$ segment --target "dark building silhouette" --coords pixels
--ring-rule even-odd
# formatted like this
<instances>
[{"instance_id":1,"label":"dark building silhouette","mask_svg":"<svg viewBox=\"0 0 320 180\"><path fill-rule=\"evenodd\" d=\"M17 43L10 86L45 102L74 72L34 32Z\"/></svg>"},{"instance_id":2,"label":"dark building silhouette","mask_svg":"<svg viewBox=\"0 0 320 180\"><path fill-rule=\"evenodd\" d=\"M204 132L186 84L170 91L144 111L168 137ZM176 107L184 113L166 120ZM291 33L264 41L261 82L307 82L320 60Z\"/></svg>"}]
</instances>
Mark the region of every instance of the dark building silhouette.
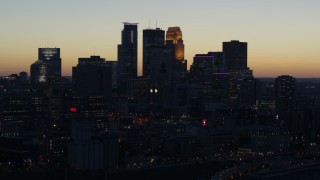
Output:
<instances>
[{"instance_id":1,"label":"dark building silhouette","mask_svg":"<svg viewBox=\"0 0 320 180\"><path fill-rule=\"evenodd\" d=\"M243 79L240 85L241 86L240 95L240 105L243 106L252 106L256 105L256 81L254 77L253 76L251 77L247 77Z\"/></svg>"},{"instance_id":2,"label":"dark building silhouette","mask_svg":"<svg viewBox=\"0 0 320 180\"><path fill-rule=\"evenodd\" d=\"M197 164L203 161L203 167L211 166L212 162L219 161L213 171L203 174L196 168L191 177L201 174L200 178L210 178L222 168L240 165L236 170L227 168L223 176L249 178L250 168L259 173L273 168L290 165L294 168L302 166L305 157L311 164L319 156L320 128L320 100L319 96L320 80L314 79L296 79L288 75L280 76L276 79L266 78L255 79L252 71L247 65L247 43L236 41L223 42L223 52L209 52L205 54L195 54L189 74L186 70L187 64L184 55L184 44L180 27L169 27L167 33L159 28L143 30L143 77L137 77L137 23L124 23L121 42L118 48L118 61L107 61L99 56L94 56L78 59L78 64L72 68L72 82L68 76L60 81L61 73L60 48L39 48L39 59L30 66L31 77L29 85L27 72L0 77L0 166L4 167L5 176L11 167L22 173L35 167L55 167L53 171L46 168L38 169L42 178L50 171L59 176L71 177L81 176L96 179L106 178L113 179L126 176L141 177L145 175L144 171L150 169L160 169L169 166L175 169L184 169L185 164ZM266 160L272 163L255 163L247 169L247 163L253 159L257 161ZM293 162L280 164L282 157ZM190 176L174 173L175 176L182 178ZM163 176L173 176L170 171Z\"/></svg>"},{"instance_id":3,"label":"dark building silhouette","mask_svg":"<svg viewBox=\"0 0 320 180\"><path fill-rule=\"evenodd\" d=\"M298 128L303 128L296 125L299 124L298 112L294 112L297 111L295 108L296 91L295 93L296 87L296 81L294 77L287 75L281 75L283 76L278 76L275 80L275 88L276 108L277 118L279 122L278 123L282 126L288 128L291 133L296 134Z\"/></svg>"},{"instance_id":4,"label":"dark building silhouette","mask_svg":"<svg viewBox=\"0 0 320 180\"><path fill-rule=\"evenodd\" d=\"M99 134L97 130L93 121L80 120L74 121L76 120L72 121L71 136L71 140L69 144L69 162L71 167L76 169L87 170L105 170L116 169L118 164L118 144L116 136L111 136L103 135Z\"/></svg>"},{"instance_id":5,"label":"dark building silhouette","mask_svg":"<svg viewBox=\"0 0 320 180\"><path fill-rule=\"evenodd\" d=\"M226 102L228 98L229 92L228 94L229 85L230 73L226 71L224 63L224 58L222 52L209 52L206 54L199 54L195 55L193 63L190 68L189 79L190 82L196 84L200 84L203 89L204 97L206 102Z\"/></svg>"},{"instance_id":6,"label":"dark building silhouette","mask_svg":"<svg viewBox=\"0 0 320 180\"><path fill-rule=\"evenodd\" d=\"M189 117L191 121L198 120L202 119L204 114L203 114L205 107L204 108L203 97L203 89L201 85L195 84L179 84L181 85L177 85L177 88L175 96L176 105L180 108L179 109L176 113L178 113L178 117L181 117L183 114L189 116Z\"/></svg>"},{"instance_id":7,"label":"dark building silhouette","mask_svg":"<svg viewBox=\"0 0 320 180\"><path fill-rule=\"evenodd\" d=\"M253 106L256 102L256 82L253 76L252 70L247 67L247 43L243 43L238 41L223 42L223 52L209 52L206 54L198 54L194 57L194 61L190 68L189 78L189 82L200 85L203 91L204 104L212 103L225 102L232 106Z\"/></svg>"},{"instance_id":8,"label":"dark building silhouette","mask_svg":"<svg viewBox=\"0 0 320 180\"><path fill-rule=\"evenodd\" d=\"M230 86L230 80L231 74L226 72L218 72L213 74L212 84L213 92L213 101L216 102L227 102L229 97L229 92L228 90Z\"/></svg>"},{"instance_id":9,"label":"dark building silhouette","mask_svg":"<svg viewBox=\"0 0 320 180\"><path fill-rule=\"evenodd\" d=\"M137 77L137 40L138 36L137 27L137 23L124 23L124 29L122 30L121 43L118 47L118 71L118 89L121 94L126 93L127 83L128 78L133 78Z\"/></svg>"},{"instance_id":10,"label":"dark building silhouette","mask_svg":"<svg viewBox=\"0 0 320 180\"><path fill-rule=\"evenodd\" d=\"M214 62L214 57L206 54L197 54L194 56L193 63L190 68L190 81L195 83L200 82L200 83L204 81L211 81L212 76L214 71L213 72Z\"/></svg>"},{"instance_id":11,"label":"dark building silhouette","mask_svg":"<svg viewBox=\"0 0 320 180\"><path fill-rule=\"evenodd\" d=\"M128 84L128 89L130 89L130 91L128 91L128 111L134 113L147 113L149 109L148 110L149 102L149 98L151 94L150 91L151 90L149 86L149 79L147 78L141 77L137 77L139 78L135 78L129 79Z\"/></svg>"},{"instance_id":12,"label":"dark building silhouette","mask_svg":"<svg viewBox=\"0 0 320 180\"><path fill-rule=\"evenodd\" d=\"M16 74L12 74L8 76L4 76L3 79L2 84L1 84L3 89L4 87L5 91L13 91L19 89L19 87L26 83L27 82L23 82L20 76Z\"/></svg>"},{"instance_id":13,"label":"dark building silhouette","mask_svg":"<svg viewBox=\"0 0 320 180\"><path fill-rule=\"evenodd\" d=\"M151 64L153 60L153 56L151 54L152 48L156 46L163 46L165 43L165 31L160 29L161 28L157 28L155 29L144 29L143 32L143 76L147 78L151 78Z\"/></svg>"},{"instance_id":14,"label":"dark building silhouette","mask_svg":"<svg viewBox=\"0 0 320 180\"><path fill-rule=\"evenodd\" d=\"M214 58L214 62L213 71L216 73L222 72L226 72L225 66L225 62L223 52L208 52L208 54L207 52L208 56L213 56Z\"/></svg>"},{"instance_id":15,"label":"dark building silhouette","mask_svg":"<svg viewBox=\"0 0 320 180\"><path fill-rule=\"evenodd\" d=\"M116 61L110 61L112 60L108 61L110 60L106 61L107 64L111 67L112 67L112 87L113 89L117 89L117 85L118 87L117 82L118 84L117 79L117 68L118 62Z\"/></svg>"},{"instance_id":16,"label":"dark building silhouette","mask_svg":"<svg viewBox=\"0 0 320 180\"><path fill-rule=\"evenodd\" d=\"M171 45L167 43L166 45L159 46L155 46L157 45L151 47L150 56L151 54L152 59L150 63L150 88L157 90L157 93L153 94L153 96L158 96L158 97L153 99L157 99L162 102L154 102L155 104L162 105L169 105L173 99L171 96L173 96L174 92L173 70L174 56L174 52L172 47L172 43Z\"/></svg>"},{"instance_id":17,"label":"dark building silhouette","mask_svg":"<svg viewBox=\"0 0 320 180\"><path fill-rule=\"evenodd\" d=\"M278 76L275 80L275 84L276 102L276 107L278 110L282 110L292 108L294 104L294 101L296 96L295 87L296 82L294 77L286 75L282 75L284 76Z\"/></svg>"},{"instance_id":18,"label":"dark building silhouette","mask_svg":"<svg viewBox=\"0 0 320 180\"><path fill-rule=\"evenodd\" d=\"M41 60L38 60L30 66L30 83L32 84L45 83L47 82L48 66L46 63Z\"/></svg>"},{"instance_id":19,"label":"dark building silhouette","mask_svg":"<svg viewBox=\"0 0 320 180\"><path fill-rule=\"evenodd\" d=\"M214 57L206 54L196 54L194 58L193 63L190 68L190 82L195 84L199 84L202 88L203 92L203 97L205 101L212 101L213 91L213 82L214 62Z\"/></svg>"},{"instance_id":20,"label":"dark building silhouette","mask_svg":"<svg viewBox=\"0 0 320 180\"><path fill-rule=\"evenodd\" d=\"M112 67L110 64L106 63L104 58L100 58L100 56L92 56L89 58L79 58L77 67L73 67L73 73L72 71L73 81L74 91L80 94L85 95L102 95L108 98L109 99L111 98L112 86Z\"/></svg>"},{"instance_id":21,"label":"dark building silhouette","mask_svg":"<svg viewBox=\"0 0 320 180\"><path fill-rule=\"evenodd\" d=\"M229 88L229 102L228 100L229 105L236 106L250 106L255 105L256 95L256 84L255 80L253 76L253 71L248 68L244 69L232 70L230 71Z\"/></svg>"},{"instance_id":22,"label":"dark building silhouette","mask_svg":"<svg viewBox=\"0 0 320 180\"><path fill-rule=\"evenodd\" d=\"M39 48L38 51L38 59L42 61L47 64L48 68L47 72L47 76L50 81L60 81L61 77L61 63L60 52L60 48Z\"/></svg>"},{"instance_id":23,"label":"dark building silhouette","mask_svg":"<svg viewBox=\"0 0 320 180\"><path fill-rule=\"evenodd\" d=\"M28 81L28 73L26 72L21 72L19 73L20 81L23 83L27 83Z\"/></svg>"},{"instance_id":24,"label":"dark building silhouette","mask_svg":"<svg viewBox=\"0 0 320 180\"><path fill-rule=\"evenodd\" d=\"M276 108L275 97L275 85L274 81L270 82L264 82L260 80L261 81L257 81L257 98L258 102L259 110L261 114L270 115L270 114L274 115L275 113Z\"/></svg>"},{"instance_id":25,"label":"dark building silhouette","mask_svg":"<svg viewBox=\"0 0 320 180\"><path fill-rule=\"evenodd\" d=\"M143 76L149 80L149 86L153 92L150 96L150 102L153 107L158 106L164 107L165 106L169 106L173 104L174 96L176 92L176 86L182 83L186 83L187 77L187 62L184 58L184 46L182 38L182 33L179 27L169 27L167 33L165 40L165 31L159 28L153 29L145 29L143 32ZM154 91L158 91L155 93Z\"/></svg>"},{"instance_id":26,"label":"dark building silhouette","mask_svg":"<svg viewBox=\"0 0 320 180\"><path fill-rule=\"evenodd\" d=\"M174 94L175 80L175 73L177 69L175 69L175 45L172 40L165 41L165 31L159 28L154 29L145 29L143 32L143 67L143 73L145 78L149 79L150 95L149 101L154 110L157 106L168 106L172 103Z\"/></svg>"},{"instance_id":27,"label":"dark building silhouette","mask_svg":"<svg viewBox=\"0 0 320 180\"><path fill-rule=\"evenodd\" d=\"M227 69L231 70L235 70L240 69L247 68L247 43L245 42L241 42L233 40L234 41L228 42L223 42L223 50L225 61L225 62Z\"/></svg>"},{"instance_id":28,"label":"dark building silhouette","mask_svg":"<svg viewBox=\"0 0 320 180\"><path fill-rule=\"evenodd\" d=\"M19 136L25 132L38 132L46 130L47 123L46 118L47 102L45 97L42 93L24 92L8 92L6 93L0 94L0 112L1 134L5 136Z\"/></svg>"},{"instance_id":29,"label":"dark building silhouette","mask_svg":"<svg viewBox=\"0 0 320 180\"><path fill-rule=\"evenodd\" d=\"M81 120L94 122L95 125L97 130L98 131L104 134L108 131L108 119L107 117L108 113L108 109L110 105L110 103L104 96L98 95L92 95L74 94L68 103L69 107L68 110L70 110L72 117L73 120Z\"/></svg>"}]
</instances>

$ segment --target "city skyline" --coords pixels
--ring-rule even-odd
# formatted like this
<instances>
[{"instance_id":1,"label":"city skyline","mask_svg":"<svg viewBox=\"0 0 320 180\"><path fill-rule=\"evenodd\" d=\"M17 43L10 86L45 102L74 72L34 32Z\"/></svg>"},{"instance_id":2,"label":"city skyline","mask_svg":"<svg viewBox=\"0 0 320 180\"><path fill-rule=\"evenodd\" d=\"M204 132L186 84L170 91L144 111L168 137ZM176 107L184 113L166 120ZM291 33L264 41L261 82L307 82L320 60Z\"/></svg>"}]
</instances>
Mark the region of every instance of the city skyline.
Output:
<instances>
[{"instance_id":1,"label":"city skyline","mask_svg":"<svg viewBox=\"0 0 320 180\"><path fill-rule=\"evenodd\" d=\"M185 2L181 4L173 2L169 5L167 1L158 2L142 1L138 3L127 1L109 3L101 1L90 2L80 1L76 3L59 1L51 2L43 2L36 0L27 2L2 2L0 7L3 26L0 36L2 40L0 47L0 75L7 75L24 71L29 72L29 65L37 60L37 48L46 47L56 47L61 49L62 69L62 76L71 76L71 67L76 65L78 58L93 55L98 55L109 60L117 60L117 46L121 41L122 22L138 22L138 73L142 75L142 29L158 27L166 31L168 27L179 26L183 33L185 48L185 57L188 61L188 69L195 55L212 51L222 51L222 42L237 40L248 43L248 64L256 77L274 77L285 74L297 77L320 77L318 71L320 54L317 50L320 40L319 30L320 26L317 22L319 2L315 1L302 2L298 1L265 1L253 2L248 0L243 2L227 1L217 1Z\"/></svg>"},{"instance_id":2,"label":"city skyline","mask_svg":"<svg viewBox=\"0 0 320 180\"><path fill-rule=\"evenodd\" d=\"M93 179L191 179L320 179L320 67L319 34L320 26L318 22L320 2L313 1L280 0L200 0L196 2L182 1L134 1L122 0L110 3L105 0L77 0L43 2L39 0L32 0L25 2L0 2L1 39L0 48L0 179L68 179L72 180Z\"/></svg>"}]
</instances>

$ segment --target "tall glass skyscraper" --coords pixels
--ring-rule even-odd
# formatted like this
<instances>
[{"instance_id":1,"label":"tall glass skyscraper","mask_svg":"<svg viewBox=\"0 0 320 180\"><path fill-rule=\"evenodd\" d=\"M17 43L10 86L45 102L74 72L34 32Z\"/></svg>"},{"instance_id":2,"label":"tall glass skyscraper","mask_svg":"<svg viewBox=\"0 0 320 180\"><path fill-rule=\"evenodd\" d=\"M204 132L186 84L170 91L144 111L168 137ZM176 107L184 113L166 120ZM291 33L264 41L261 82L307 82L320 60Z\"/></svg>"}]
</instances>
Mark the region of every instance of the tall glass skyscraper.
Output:
<instances>
[{"instance_id":1,"label":"tall glass skyscraper","mask_svg":"<svg viewBox=\"0 0 320 180\"><path fill-rule=\"evenodd\" d=\"M128 77L129 78L133 78L137 77L137 37L138 39L137 27L138 23L126 23L125 21L124 25L124 29L122 31L121 43L118 47L118 67L117 71L118 77L118 89L122 92L126 90Z\"/></svg>"},{"instance_id":2,"label":"tall glass skyscraper","mask_svg":"<svg viewBox=\"0 0 320 180\"><path fill-rule=\"evenodd\" d=\"M38 60L30 66L30 83L32 84L45 83L47 82L48 66L48 65L41 60Z\"/></svg>"},{"instance_id":3,"label":"tall glass skyscraper","mask_svg":"<svg viewBox=\"0 0 320 180\"><path fill-rule=\"evenodd\" d=\"M61 78L61 63L60 52L60 48L39 48L38 51L38 59L47 64L47 76L48 80L59 81Z\"/></svg>"}]
</instances>

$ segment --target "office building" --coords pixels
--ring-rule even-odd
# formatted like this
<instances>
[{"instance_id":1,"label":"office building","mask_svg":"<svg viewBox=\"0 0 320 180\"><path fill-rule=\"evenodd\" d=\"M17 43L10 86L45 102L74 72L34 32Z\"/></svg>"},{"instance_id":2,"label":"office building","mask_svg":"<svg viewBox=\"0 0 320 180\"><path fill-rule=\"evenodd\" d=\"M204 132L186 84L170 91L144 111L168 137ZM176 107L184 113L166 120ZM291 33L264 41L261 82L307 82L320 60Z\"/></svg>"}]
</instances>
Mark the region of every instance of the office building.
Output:
<instances>
[{"instance_id":1,"label":"office building","mask_svg":"<svg viewBox=\"0 0 320 180\"><path fill-rule=\"evenodd\" d=\"M166 41L171 40L175 46L175 56L176 60L184 60L184 46L182 38L182 32L180 28L181 27L169 27L167 32L166 35Z\"/></svg>"},{"instance_id":2,"label":"office building","mask_svg":"<svg viewBox=\"0 0 320 180\"><path fill-rule=\"evenodd\" d=\"M292 108L296 96L295 95L295 84L296 82L294 77L286 75L282 75L284 76L278 76L275 80L275 84L276 102L276 107L278 110Z\"/></svg>"},{"instance_id":3,"label":"office building","mask_svg":"<svg viewBox=\"0 0 320 180\"><path fill-rule=\"evenodd\" d=\"M99 56L92 56L89 58L79 58L77 66L72 68L73 85L74 91L82 95L102 95L109 99L111 98L112 86L112 64L106 63L104 58L102 58Z\"/></svg>"},{"instance_id":4,"label":"office building","mask_svg":"<svg viewBox=\"0 0 320 180\"><path fill-rule=\"evenodd\" d=\"M223 51L225 60L225 64L228 70L232 70L243 69L247 68L247 43L245 42L241 42L233 40L229 42L223 42Z\"/></svg>"},{"instance_id":5,"label":"office building","mask_svg":"<svg viewBox=\"0 0 320 180\"><path fill-rule=\"evenodd\" d=\"M33 84L45 83L47 82L48 66L46 63L41 60L38 60L30 66L30 83Z\"/></svg>"},{"instance_id":6,"label":"office building","mask_svg":"<svg viewBox=\"0 0 320 180\"><path fill-rule=\"evenodd\" d=\"M190 68L190 82L201 86L203 91L203 97L205 101L212 101L213 90L212 88L213 76L214 58L213 56L209 56L206 54L198 54L196 55L195 55L193 63Z\"/></svg>"},{"instance_id":7,"label":"office building","mask_svg":"<svg viewBox=\"0 0 320 180\"><path fill-rule=\"evenodd\" d=\"M49 81L54 81L54 82L62 80L61 79L61 63L60 52L60 48L39 48L38 51L38 59L42 61L47 64L47 76Z\"/></svg>"},{"instance_id":8,"label":"office building","mask_svg":"<svg viewBox=\"0 0 320 180\"><path fill-rule=\"evenodd\" d=\"M137 44L138 44L137 40L138 36L137 27L137 23L124 23L124 29L122 30L121 43L118 47L118 65L117 69L118 79L118 89L120 94L125 94L126 92L125 93L127 86L127 81L129 78L133 78L137 77Z\"/></svg>"},{"instance_id":9,"label":"office building","mask_svg":"<svg viewBox=\"0 0 320 180\"><path fill-rule=\"evenodd\" d=\"M241 106L250 106L255 105L256 93L255 80L253 76L253 71L248 68L245 69L229 70L230 74L229 85L229 99L228 101L229 105L236 106L240 105Z\"/></svg>"},{"instance_id":10,"label":"office building","mask_svg":"<svg viewBox=\"0 0 320 180\"><path fill-rule=\"evenodd\" d=\"M171 40L173 44L173 45L175 60L173 63L173 67L174 71L173 72L173 76L174 84L181 84L186 83L187 77L187 60L184 59L184 45L182 37L182 32L180 28L181 27L169 27L166 33L166 41L167 45Z\"/></svg>"},{"instance_id":11,"label":"office building","mask_svg":"<svg viewBox=\"0 0 320 180\"><path fill-rule=\"evenodd\" d=\"M207 52L208 56L213 56L214 58L214 63L213 70L215 73L226 72L225 65L224 57L223 52L208 52L208 54Z\"/></svg>"},{"instance_id":12,"label":"office building","mask_svg":"<svg viewBox=\"0 0 320 180\"><path fill-rule=\"evenodd\" d=\"M163 46L165 43L165 31L160 29L161 28L157 28L155 29L144 29L143 32L143 76L147 78L151 78L151 64L153 60L153 56L151 55L152 47L157 46Z\"/></svg>"}]
</instances>

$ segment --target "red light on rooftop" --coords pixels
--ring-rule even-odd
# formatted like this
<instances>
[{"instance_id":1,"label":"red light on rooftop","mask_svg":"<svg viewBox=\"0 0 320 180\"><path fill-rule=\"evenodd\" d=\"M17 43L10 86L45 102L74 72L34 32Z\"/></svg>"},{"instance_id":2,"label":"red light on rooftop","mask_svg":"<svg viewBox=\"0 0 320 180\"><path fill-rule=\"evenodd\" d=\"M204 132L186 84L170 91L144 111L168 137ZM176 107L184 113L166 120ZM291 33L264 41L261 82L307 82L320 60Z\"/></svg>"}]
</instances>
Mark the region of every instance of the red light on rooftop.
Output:
<instances>
[{"instance_id":1,"label":"red light on rooftop","mask_svg":"<svg viewBox=\"0 0 320 180\"><path fill-rule=\"evenodd\" d=\"M202 121L202 126L207 126L207 121L208 120L204 119Z\"/></svg>"},{"instance_id":2,"label":"red light on rooftop","mask_svg":"<svg viewBox=\"0 0 320 180\"><path fill-rule=\"evenodd\" d=\"M71 112L75 113L77 110L75 107L71 107L70 109L70 113Z\"/></svg>"}]
</instances>

